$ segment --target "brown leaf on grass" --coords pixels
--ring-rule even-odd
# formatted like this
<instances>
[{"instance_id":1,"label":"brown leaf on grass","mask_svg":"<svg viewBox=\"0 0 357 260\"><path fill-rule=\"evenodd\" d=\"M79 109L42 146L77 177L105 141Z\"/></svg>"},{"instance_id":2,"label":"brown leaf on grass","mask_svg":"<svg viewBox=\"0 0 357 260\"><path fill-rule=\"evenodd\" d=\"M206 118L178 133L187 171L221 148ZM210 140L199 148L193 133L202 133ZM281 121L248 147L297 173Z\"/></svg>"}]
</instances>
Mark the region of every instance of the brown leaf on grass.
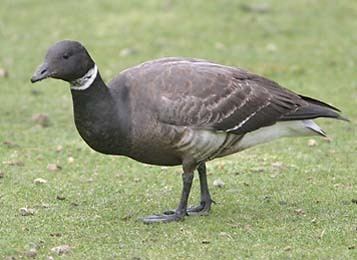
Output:
<instances>
[{"instance_id":1,"label":"brown leaf on grass","mask_svg":"<svg viewBox=\"0 0 357 260\"><path fill-rule=\"evenodd\" d=\"M50 236L53 237L61 237L62 235L62 234L58 232L53 232L55 233L50 233Z\"/></svg>"},{"instance_id":2,"label":"brown leaf on grass","mask_svg":"<svg viewBox=\"0 0 357 260\"><path fill-rule=\"evenodd\" d=\"M233 228L240 228L243 226L239 223L229 223L227 224Z\"/></svg>"},{"instance_id":3,"label":"brown leaf on grass","mask_svg":"<svg viewBox=\"0 0 357 260\"><path fill-rule=\"evenodd\" d=\"M69 253L72 248L71 246L67 245L61 245L56 247L55 247L51 249L51 252L56 254L59 255L63 255Z\"/></svg>"},{"instance_id":4,"label":"brown leaf on grass","mask_svg":"<svg viewBox=\"0 0 357 260\"><path fill-rule=\"evenodd\" d=\"M263 3L259 4L241 4L241 10L246 11L244 12L259 13L268 13L270 10L270 6L266 3Z\"/></svg>"},{"instance_id":5,"label":"brown leaf on grass","mask_svg":"<svg viewBox=\"0 0 357 260\"><path fill-rule=\"evenodd\" d=\"M20 208L19 211L21 216L29 216L34 215L35 211L34 209L25 207L24 208Z\"/></svg>"},{"instance_id":6,"label":"brown leaf on grass","mask_svg":"<svg viewBox=\"0 0 357 260\"><path fill-rule=\"evenodd\" d=\"M287 246L282 250L287 251L291 251L292 249L292 247L291 246Z\"/></svg>"},{"instance_id":7,"label":"brown leaf on grass","mask_svg":"<svg viewBox=\"0 0 357 260\"><path fill-rule=\"evenodd\" d=\"M245 224L244 226L244 230L248 232L252 231L252 225L249 224Z\"/></svg>"},{"instance_id":8,"label":"brown leaf on grass","mask_svg":"<svg viewBox=\"0 0 357 260\"><path fill-rule=\"evenodd\" d=\"M19 147L19 145L9 140L5 140L4 142L3 140L3 145L4 145L8 148L14 148Z\"/></svg>"},{"instance_id":9,"label":"brown leaf on grass","mask_svg":"<svg viewBox=\"0 0 357 260\"><path fill-rule=\"evenodd\" d=\"M219 179L217 179L213 181L213 186L220 188L224 187L225 183L224 184L223 180Z\"/></svg>"},{"instance_id":10,"label":"brown leaf on grass","mask_svg":"<svg viewBox=\"0 0 357 260\"><path fill-rule=\"evenodd\" d=\"M47 180L41 178L38 178L34 179L33 183L34 181L34 184L46 184L47 182Z\"/></svg>"},{"instance_id":11,"label":"brown leaf on grass","mask_svg":"<svg viewBox=\"0 0 357 260\"><path fill-rule=\"evenodd\" d=\"M300 208L299 209L295 209L294 212L296 215L304 216L305 214L304 210Z\"/></svg>"},{"instance_id":12,"label":"brown leaf on grass","mask_svg":"<svg viewBox=\"0 0 357 260\"><path fill-rule=\"evenodd\" d=\"M278 161L274 162L270 165L274 168L279 169L280 169L284 168L284 164L282 162Z\"/></svg>"},{"instance_id":13,"label":"brown leaf on grass","mask_svg":"<svg viewBox=\"0 0 357 260\"><path fill-rule=\"evenodd\" d=\"M43 208L50 208L50 205L46 203L42 203L41 206Z\"/></svg>"},{"instance_id":14,"label":"brown leaf on grass","mask_svg":"<svg viewBox=\"0 0 357 260\"><path fill-rule=\"evenodd\" d=\"M37 254L37 250L36 248L33 248L29 249L29 250L25 252L26 257L31 258L36 258Z\"/></svg>"},{"instance_id":15,"label":"brown leaf on grass","mask_svg":"<svg viewBox=\"0 0 357 260\"><path fill-rule=\"evenodd\" d=\"M223 237L226 237L230 239L234 239L233 238L230 233L226 232L220 232L219 235Z\"/></svg>"},{"instance_id":16,"label":"brown leaf on grass","mask_svg":"<svg viewBox=\"0 0 357 260\"><path fill-rule=\"evenodd\" d=\"M6 260L15 260L18 259L14 256L7 256L3 259Z\"/></svg>"},{"instance_id":17,"label":"brown leaf on grass","mask_svg":"<svg viewBox=\"0 0 357 260\"><path fill-rule=\"evenodd\" d=\"M53 171L58 171L62 169L62 167L57 164L53 163L54 164L48 164L47 169L47 170L51 171L55 172Z\"/></svg>"},{"instance_id":18,"label":"brown leaf on grass","mask_svg":"<svg viewBox=\"0 0 357 260\"><path fill-rule=\"evenodd\" d=\"M64 195L58 194L56 197L57 200L65 200L66 198Z\"/></svg>"},{"instance_id":19,"label":"brown leaf on grass","mask_svg":"<svg viewBox=\"0 0 357 260\"><path fill-rule=\"evenodd\" d=\"M134 213L132 212L128 212L127 214L122 217L121 216L121 220L126 221L130 219L134 216Z\"/></svg>"},{"instance_id":20,"label":"brown leaf on grass","mask_svg":"<svg viewBox=\"0 0 357 260\"><path fill-rule=\"evenodd\" d=\"M36 114L35 113L32 117L32 121L36 124L41 126L42 127L46 127L50 126L50 122L49 117L48 115L40 113Z\"/></svg>"},{"instance_id":21,"label":"brown leaf on grass","mask_svg":"<svg viewBox=\"0 0 357 260\"><path fill-rule=\"evenodd\" d=\"M2 163L10 166L24 166L24 162L20 160L15 160L15 159L13 160L5 161Z\"/></svg>"}]
</instances>

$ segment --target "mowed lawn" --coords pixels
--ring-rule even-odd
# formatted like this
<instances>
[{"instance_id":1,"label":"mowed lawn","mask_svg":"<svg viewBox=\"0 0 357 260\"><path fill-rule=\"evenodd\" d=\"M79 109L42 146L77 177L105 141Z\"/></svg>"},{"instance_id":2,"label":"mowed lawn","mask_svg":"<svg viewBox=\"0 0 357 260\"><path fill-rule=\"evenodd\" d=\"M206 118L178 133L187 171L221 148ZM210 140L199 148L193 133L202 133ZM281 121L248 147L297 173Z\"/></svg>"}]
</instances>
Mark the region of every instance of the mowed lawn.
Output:
<instances>
[{"instance_id":1,"label":"mowed lawn","mask_svg":"<svg viewBox=\"0 0 357 260\"><path fill-rule=\"evenodd\" d=\"M70 248L62 257L66 259L306 259L357 259L357 47L357 1L328 1L319 0L285 1L178 0L88 1L2 0L0 10L0 258L10 259L59 257L54 247L66 245ZM240 66L273 79L291 90L323 100L340 108L351 122L318 119L319 124L329 134L330 142L318 137L310 138L283 139L208 163L209 181L213 197L216 203L209 217L187 217L184 222L155 225L145 225L137 220L141 217L176 207L181 191L181 167L168 168L144 165L123 157L105 156L92 151L80 138L73 123L72 104L68 83L51 80L31 86L29 79L50 45L61 39L74 39L83 42L95 60L104 79L108 81L121 70L147 60L165 56L185 56L202 58L233 66ZM199 199L199 182L195 178L190 204L196 204ZM219 179L225 183L223 187L214 187L213 182Z\"/></svg>"}]
</instances>

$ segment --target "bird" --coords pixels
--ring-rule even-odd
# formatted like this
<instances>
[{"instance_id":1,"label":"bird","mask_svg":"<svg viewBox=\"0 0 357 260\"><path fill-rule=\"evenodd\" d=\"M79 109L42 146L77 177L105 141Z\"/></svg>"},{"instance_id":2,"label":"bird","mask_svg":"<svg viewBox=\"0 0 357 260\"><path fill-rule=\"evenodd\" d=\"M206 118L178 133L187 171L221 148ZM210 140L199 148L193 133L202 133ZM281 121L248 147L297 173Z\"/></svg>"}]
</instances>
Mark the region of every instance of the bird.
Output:
<instances>
[{"instance_id":1,"label":"bird","mask_svg":"<svg viewBox=\"0 0 357 260\"><path fill-rule=\"evenodd\" d=\"M33 83L49 78L58 79L69 82L73 105L74 121L80 136L93 150L104 154L125 156L142 163L161 166L182 166L182 190L177 209L140 218L145 224L164 223L183 220L186 216L199 215L208 215L214 202L208 188L206 162L236 153L259 144L265 143L281 137L308 136L313 135L326 136L325 132L312 120L322 117L348 121L337 108L322 101L298 94L283 87L271 80L241 68L223 65L201 59L178 57L167 57L148 61L122 71L107 84L103 81L97 66L86 49L80 42L71 40L62 40L49 47L43 62L36 70L31 79ZM200 180L200 200L198 206L188 207L188 199L196 169Z\"/></svg>"}]
</instances>

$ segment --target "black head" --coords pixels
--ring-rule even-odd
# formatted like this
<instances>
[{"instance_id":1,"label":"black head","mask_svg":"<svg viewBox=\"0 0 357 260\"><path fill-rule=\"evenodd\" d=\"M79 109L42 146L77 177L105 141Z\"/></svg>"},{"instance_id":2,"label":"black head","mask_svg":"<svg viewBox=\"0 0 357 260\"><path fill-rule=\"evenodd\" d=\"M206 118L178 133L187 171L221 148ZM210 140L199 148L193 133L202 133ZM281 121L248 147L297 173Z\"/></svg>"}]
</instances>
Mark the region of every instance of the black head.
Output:
<instances>
[{"instance_id":1,"label":"black head","mask_svg":"<svg viewBox=\"0 0 357 260\"><path fill-rule=\"evenodd\" d=\"M92 68L94 67L94 63L87 51L82 45L82 44L76 41L65 40L56 43L49 48L45 57L44 63L38 67L31 79L32 83L42 80L49 77L59 79L70 82L82 77Z\"/></svg>"}]
</instances>

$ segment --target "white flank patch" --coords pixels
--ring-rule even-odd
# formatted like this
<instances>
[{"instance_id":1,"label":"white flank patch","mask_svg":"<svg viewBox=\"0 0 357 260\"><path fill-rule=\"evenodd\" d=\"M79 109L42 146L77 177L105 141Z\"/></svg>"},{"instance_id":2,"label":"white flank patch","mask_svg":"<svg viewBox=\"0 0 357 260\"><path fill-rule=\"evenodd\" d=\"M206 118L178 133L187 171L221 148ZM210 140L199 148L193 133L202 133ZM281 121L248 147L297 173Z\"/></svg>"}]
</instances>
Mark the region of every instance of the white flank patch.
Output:
<instances>
[{"instance_id":1,"label":"white flank patch","mask_svg":"<svg viewBox=\"0 0 357 260\"><path fill-rule=\"evenodd\" d=\"M95 64L94 67L87 72L84 76L71 82L70 85L71 89L74 90L84 90L90 87L91 85L94 81L96 77L98 72L97 67Z\"/></svg>"},{"instance_id":2,"label":"white flank patch","mask_svg":"<svg viewBox=\"0 0 357 260\"><path fill-rule=\"evenodd\" d=\"M272 141L273 140L282 137L305 136L314 135L318 134L325 135L323 131L316 123L311 120L302 120L300 121L291 121L279 122L271 126L261 128L252 132L246 134L237 145L239 146L234 149L241 150L260 144Z\"/></svg>"}]
</instances>

